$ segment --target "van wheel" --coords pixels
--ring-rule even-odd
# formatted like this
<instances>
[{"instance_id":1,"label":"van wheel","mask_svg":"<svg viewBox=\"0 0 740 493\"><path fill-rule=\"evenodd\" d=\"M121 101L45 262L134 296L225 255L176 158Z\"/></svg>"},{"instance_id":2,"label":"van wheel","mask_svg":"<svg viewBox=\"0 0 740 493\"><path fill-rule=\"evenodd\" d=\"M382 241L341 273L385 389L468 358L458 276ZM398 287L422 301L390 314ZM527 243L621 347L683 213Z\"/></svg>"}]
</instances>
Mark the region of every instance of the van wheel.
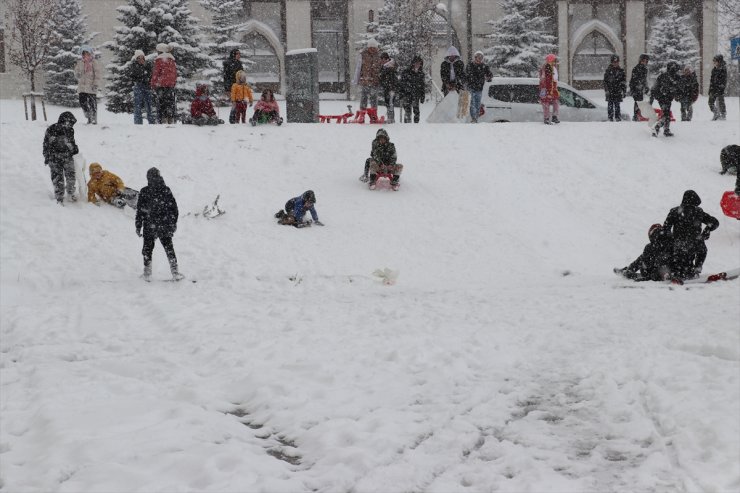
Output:
<instances>
[{"instance_id":1,"label":"van wheel","mask_svg":"<svg viewBox=\"0 0 740 493\"><path fill-rule=\"evenodd\" d=\"M506 120L495 120L494 124L495 123L507 123L510 121Z\"/></svg>"}]
</instances>

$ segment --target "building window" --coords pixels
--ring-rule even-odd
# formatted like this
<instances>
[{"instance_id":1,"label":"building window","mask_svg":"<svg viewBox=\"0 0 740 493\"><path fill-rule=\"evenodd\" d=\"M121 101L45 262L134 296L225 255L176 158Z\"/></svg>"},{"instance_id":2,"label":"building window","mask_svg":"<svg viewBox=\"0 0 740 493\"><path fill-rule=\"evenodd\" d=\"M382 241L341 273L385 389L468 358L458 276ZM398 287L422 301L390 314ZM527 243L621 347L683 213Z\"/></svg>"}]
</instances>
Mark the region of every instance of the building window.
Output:
<instances>
[{"instance_id":1,"label":"building window","mask_svg":"<svg viewBox=\"0 0 740 493\"><path fill-rule=\"evenodd\" d=\"M279 90L280 76L280 62L273 48L265 37L257 32L251 32L242 37L242 45L241 52L243 59L246 58L245 69L249 77L253 79L258 90L268 88L274 91Z\"/></svg>"},{"instance_id":2,"label":"building window","mask_svg":"<svg viewBox=\"0 0 740 493\"><path fill-rule=\"evenodd\" d=\"M5 60L5 50L4 29L0 27L0 73L6 73Z\"/></svg>"},{"instance_id":3,"label":"building window","mask_svg":"<svg viewBox=\"0 0 740 493\"><path fill-rule=\"evenodd\" d=\"M585 37L576 50L573 59L573 67L572 72L574 81L603 80L603 74L609 64L610 57L616 53L615 49L604 35L597 31L593 31Z\"/></svg>"},{"instance_id":4,"label":"building window","mask_svg":"<svg viewBox=\"0 0 740 493\"><path fill-rule=\"evenodd\" d=\"M347 2L336 2L324 0L311 0L311 22L313 46L317 49L319 68L319 86L321 92L344 92L348 86L348 68L347 41L348 35L346 18L347 14ZM369 15L372 17L372 10Z\"/></svg>"}]
</instances>

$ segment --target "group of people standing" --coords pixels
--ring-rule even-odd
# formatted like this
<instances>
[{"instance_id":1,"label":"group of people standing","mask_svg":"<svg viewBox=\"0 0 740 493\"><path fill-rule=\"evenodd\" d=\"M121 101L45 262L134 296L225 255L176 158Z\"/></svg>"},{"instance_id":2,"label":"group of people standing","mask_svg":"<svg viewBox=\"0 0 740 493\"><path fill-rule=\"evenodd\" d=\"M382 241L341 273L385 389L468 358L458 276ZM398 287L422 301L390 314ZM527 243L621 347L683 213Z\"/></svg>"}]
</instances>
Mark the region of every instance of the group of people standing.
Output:
<instances>
[{"instance_id":1,"label":"group of people standing","mask_svg":"<svg viewBox=\"0 0 740 493\"><path fill-rule=\"evenodd\" d=\"M491 82L493 75L491 69L484 61L484 55L482 51L476 51L472 59L466 66L460 56L459 50L452 45L448 50L445 58L442 62L440 68L440 76L442 84L442 92L445 97L450 91L456 91L461 95L462 107L459 112L458 116L463 116L465 110L469 111L471 123L477 123L479 118L483 87L486 81ZM469 97L468 108L464 108Z\"/></svg>"},{"instance_id":2,"label":"group of people standing","mask_svg":"<svg viewBox=\"0 0 740 493\"><path fill-rule=\"evenodd\" d=\"M158 54L153 63L149 62L142 50L136 50L133 56L130 70L133 83L134 109L134 124L143 124L142 112L146 110L148 123L171 124L175 122L177 112L175 87L177 82L177 65L173 54L171 45L164 43L159 43L156 47ZM156 113L152 112L156 101Z\"/></svg>"}]
</instances>

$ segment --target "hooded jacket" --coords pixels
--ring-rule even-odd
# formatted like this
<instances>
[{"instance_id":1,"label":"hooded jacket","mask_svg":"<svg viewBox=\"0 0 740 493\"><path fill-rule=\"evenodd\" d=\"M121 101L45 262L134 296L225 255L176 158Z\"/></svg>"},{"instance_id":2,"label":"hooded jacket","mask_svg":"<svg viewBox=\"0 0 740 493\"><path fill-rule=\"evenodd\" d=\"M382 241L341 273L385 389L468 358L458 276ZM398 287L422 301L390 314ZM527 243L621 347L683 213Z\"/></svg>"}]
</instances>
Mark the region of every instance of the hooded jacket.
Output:
<instances>
[{"instance_id":1,"label":"hooded jacket","mask_svg":"<svg viewBox=\"0 0 740 493\"><path fill-rule=\"evenodd\" d=\"M268 113L273 113L279 116L279 106L277 101L273 97L272 101L268 101L264 98L266 93L263 93L261 97L254 106L254 111L256 112L258 111Z\"/></svg>"},{"instance_id":2,"label":"hooded jacket","mask_svg":"<svg viewBox=\"0 0 740 493\"><path fill-rule=\"evenodd\" d=\"M155 59L151 79L151 87L155 89L160 88L174 88L177 81L177 68L174 56L168 52L162 52Z\"/></svg>"},{"instance_id":3,"label":"hooded jacket","mask_svg":"<svg viewBox=\"0 0 740 493\"><path fill-rule=\"evenodd\" d=\"M97 195L102 200L108 203L117 196L119 191L123 191L124 187L123 181L116 175L108 171L103 169L101 165L97 163L92 163L89 169L91 177L87 185L88 189L88 202L97 203ZM102 173L97 179L93 174L100 170Z\"/></svg>"},{"instance_id":4,"label":"hooded jacket","mask_svg":"<svg viewBox=\"0 0 740 493\"><path fill-rule=\"evenodd\" d=\"M679 93L678 84L678 76L677 72L671 72L666 70L659 75L651 91L651 101L653 97L662 105L667 105L677 98Z\"/></svg>"},{"instance_id":5,"label":"hooded jacket","mask_svg":"<svg viewBox=\"0 0 740 493\"><path fill-rule=\"evenodd\" d=\"M425 75L423 69L423 59L416 55L412 60L410 66L404 70L401 74L398 86L399 94L403 102L423 101L425 97ZM421 62L420 70L416 71L413 69L414 63Z\"/></svg>"},{"instance_id":6,"label":"hooded jacket","mask_svg":"<svg viewBox=\"0 0 740 493\"><path fill-rule=\"evenodd\" d=\"M74 68L74 75L78 82L77 93L82 94L96 94L100 85L102 75L99 63L94 58L90 61L89 70L85 71L85 63L83 59L77 61Z\"/></svg>"},{"instance_id":7,"label":"hooded jacket","mask_svg":"<svg viewBox=\"0 0 740 493\"><path fill-rule=\"evenodd\" d=\"M630 94L634 97L641 97L649 92L648 73L648 69L646 64L638 63L633 69L631 75L629 84Z\"/></svg>"},{"instance_id":8,"label":"hooded jacket","mask_svg":"<svg viewBox=\"0 0 740 493\"><path fill-rule=\"evenodd\" d=\"M246 79L246 74L243 70L238 70L235 75L235 81L231 87L231 102L242 102L248 100L251 104L253 101L253 95L252 91L250 87L246 82L242 83L240 81L242 73Z\"/></svg>"},{"instance_id":9,"label":"hooded jacket","mask_svg":"<svg viewBox=\"0 0 740 493\"><path fill-rule=\"evenodd\" d=\"M641 276L646 279L656 281L664 280L664 276L670 271L673 245L673 237L664 227L657 227L648 234L650 242L645 246L642 254L631 264L627 267L627 271L634 273L640 272Z\"/></svg>"},{"instance_id":10,"label":"hooded jacket","mask_svg":"<svg viewBox=\"0 0 740 493\"><path fill-rule=\"evenodd\" d=\"M460 58L460 53L453 45L447 50L447 55L441 64L440 69L440 76L444 87L454 86L452 87L459 91L465 86L465 64ZM451 78L454 70L454 80ZM450 58L455 58L454 62Z\"/></svg>"},{"instance_id":11,"label":"hooded jacket","mask_svg":"<svg viewBox=\"0 0 740 493\"><path fill-rule=\"evenodd\" d=\"M45 160L45 164L58 163L63 163L71 160L73 155L78 154L79 150L75 142L74 131L73 127L77 120L71 112L66 111L60 114L57 124L53 124L47 129L43 143L43 153Z\"/></svg>"},{"instance_id":12,"label":"hooded jacket","mask_svg":"<svg viewBox=\"0 0 740 493\"><path fill-rule=\"evenodd\" d=\"M382 66L380 71L379 80L380 84L385 91L397 91L398 80L395 60L392 58L385 62Z\"/></svg>"},{"instance_id":13,"label":"hooded jacket","mask_svg":"<svg viewBox=\"0 0 740 493\"><path fill-rule=\"evenodd\" d=\"M223 84L225 92L229 93L234 82L236 73L244 69L242 62L240 60L236 60L236 53L241 50L236 49L232 49L229 55L229 58L223 62Z\"/></svg>"},{"instance_id":14,"label":"hooded jacket","mask_svg":"<svg viewBox=\"0 0 740 493\"><path fill-rule=\"evenodd\" d=\"M718 67L714 67L711 72L710 80L709 93L716 95L723 95L725 92L727 81L727 69L726 62L722 59L721 59Z\"/></svg>"},{"instance_id":15,"label":"hooded jacket","mask_svg":"<svg viewBox=\"0 0 740 493\"><path fill-rule=\"evenodd\" d=\"M396 165L397 157L395 146L390 140L387 133L384 129L379 129L376 134L376 138L372 141L371 150L371 158L378 163L388 166L392 166ZM382 144L379 140L380 137L385 137L386 142Z\"/></svg>"},{"instance_id":16,"label":"hooded jacket","mask_svg":"<svg viewBox=\"0 0 740 493\"><path fill-rule=\"evenodd\" d=\"M539 96L541 101L546 102L550 102L559 99L558 80L557 82L556 71L554 64L546 62L539 70Z\"/></svg>"},{"instance_id":17,"label":"hooded jacket","mask_svg":"<svg viewBox=\"0 0 740 493\"><path fill-rule=\"evenodd\" d=\"M148 185L142 188L139 194L135 223L137 231L142 231L144 236L159 238L172 237L176 230L179 213L176 201L170 190L166 185L157 168L150 168L147 173Z\"/></svg>"},{"instance_id":18,"label":"hooded jacket","mask_svg":"<svg viewBox=\"0 0 740 493\"><path fill-rule=\"evenodd\" d=\"M200 84L196 87L195 98L191 104L191 116L194 118L199 118L202 116L215 117L216 113L212 103L208 95L208 86L204 84Z\"/></svg>"},{"instance_id":19,"label":"hooded jacket","mask_svg":"<svg viewBox=\"0 0 740 493\"><path fill-rule=\"evenodd\" d=\"M703 241L701 237L702 231L702 225L706 225L707 231L714 231L719 225L719 221L712 216L704 212L699 206L701 201L697 193L692 190L687 190L684 194L680 206L671 209L664 223L664 228L666 232L671 233L677 243L691 245L698 241Z\"/></svg>"},{"instance_id":20,"label":"hooded jacket","mask_svg":"<svg viewBox=\"0 0 740 493\"><path fill-rule=\"evenodd\" d=\"M490 81L493 75L489 66L485 62L479 63L473 61L467 64L465 78L467 82L469 90L477 92L482 91L486 81Z\"/></svg>"},{"instance_id":21,"label":"hooded jacket","mask_svg":"<svg viewBox=\"0 0 740 493\"><path fill-rule=\"evenodd\" d=\"M683 103L690 103L694 102L698 99L699 91L699 83L695 72L692 71L687 74L685 73L681 74L678 80L678 89L677 100Z\"/></svg>"},{"instance_id":22,"label":"hooded jacket","mask_svg":"<svg viewBox=\"0 0 740 493\"><path fill-rule=\"evenodd\" d=\"M131 62L130 71L131 77L134 84L143 84L149 86L151 81L152 71L152 63L145 59L144 63L142 64L135 60Z\"/></svg>"},{"instance_id":23,"label":"hooded jacket","mask_svg":"<svg viewBox=\"0 0 740 493\"><path fill-rule=\"evenodd\" d=\"M370 45L359 53L356 64L355 74L353 80L353 84L369 87L376 87L380 85L380 73L382 65L380 57L380 52L377 46Z\"/></svg>"},{"instance_id":24,"label":"hooded jacket","mask_svg":"<svg viewBox=\"0 0 740 493\"><path fill-rule=\"evenodd\" d=\"M625 70L618 66L613 66L610 64L605 71L603 81L606 99L606 101L613 102L621 102L626 94L626 79Z\"/></svg>"}]
</instances>

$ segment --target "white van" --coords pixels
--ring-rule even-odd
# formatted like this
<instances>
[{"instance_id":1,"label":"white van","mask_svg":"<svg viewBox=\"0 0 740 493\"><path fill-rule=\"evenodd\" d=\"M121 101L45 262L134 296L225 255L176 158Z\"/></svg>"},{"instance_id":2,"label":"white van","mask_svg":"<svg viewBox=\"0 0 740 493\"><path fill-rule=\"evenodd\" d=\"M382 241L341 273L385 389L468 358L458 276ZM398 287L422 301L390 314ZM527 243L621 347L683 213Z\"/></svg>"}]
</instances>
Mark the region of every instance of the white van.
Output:
<instances>
[{"instance_id":1,"label":"white van","mask_svg":"<svg viewBox=\"0 0 740 493\"><path fill-rule=\"evenodd\" d=\"M543 111L539 98L539 78L506 78L498 77L484 85L481 103L485 108L485 114L479 118L479 122L543 122L544 118ZM605 105L598 104L566 83L558 82L558 88L560 95L558 120L576 122L607 121L607 109ZM622 113L622 120L627 121L631 120L627 114Z\"/></svg>"}]
</instances>

